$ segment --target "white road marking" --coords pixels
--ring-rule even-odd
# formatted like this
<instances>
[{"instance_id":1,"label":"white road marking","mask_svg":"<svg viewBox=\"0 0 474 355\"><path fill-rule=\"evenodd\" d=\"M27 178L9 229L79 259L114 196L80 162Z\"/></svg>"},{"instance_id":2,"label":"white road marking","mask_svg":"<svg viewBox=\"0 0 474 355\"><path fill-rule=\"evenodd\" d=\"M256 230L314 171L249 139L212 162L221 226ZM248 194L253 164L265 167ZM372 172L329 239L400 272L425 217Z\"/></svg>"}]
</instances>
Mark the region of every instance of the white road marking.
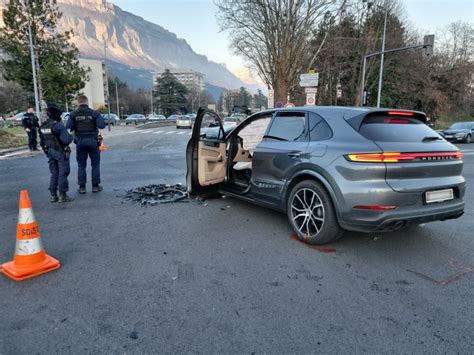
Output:
<instances>
[{"instance_id":1,"label":"white road marking","mask_svg":"<svg viewBox=\"0 0 474 355\"><path fill-rule=\"evenodd\" d=\"M150 133L154 130L152 130L148 129L150 130L146 130L139 132L143 134L148 133Z\"/></svg>"},{"instance_id":2,"label":"white road marking","mask_svg":"<svg viewBox=\"0 0 474 355\"><path fill-rule=\"evenodd\" d=\"M176 132L173 131L170 131L165 134L169 135L167 134L172 134Z\"/></svg>"},{"instance_id":3,"label":"white road marking","mask_svg":"<svg viewBox=\"0 0 474 355\"><path fill-rule=\"evenodd\" d=\"M466 156L474 155L474 151L469 151L471 152L467 152L463 153L465 157Z\"/></svg>"},{"instance_id":4,"label":"white road marking","mask_svg":"<svg viewBox=\"0 0 474 355\"><path fill-rule=\"evenodd\" d=\"M178 135L182 135L183 134L187 132L177 132Z\"/></svg>"},{"instance_id":5,"label":"white road marking","mask_svg":"<svg viewBox=\"0 0 474 355\"><path fill-rule=\"evenodd\" d=\"M160 130L158 131L152 133L154 134L159 134L165 132Z\"/></svg>"},{"instance_id":6,"label":"white road marking","mask_svg":"<svg viewBox=\"0 0 474 355\"><path fill-rule=\"evenodd\" d=\"M147 148L157 142L155 141L152 142L147 144L142 147L142 149L146 149Z\"/></svg>"},{"instance_id":7,"label":"white road marking","mask_svg":"<svg viewBox=\"0 0 474 355\"><path fill-rule=\"evenodd\" d=\"M470 152L474 152L474 150L470 149L464 149L466 150L462 150L460 151L464 153L467 152L465 153Z\"/></svg>"}]
</instances>

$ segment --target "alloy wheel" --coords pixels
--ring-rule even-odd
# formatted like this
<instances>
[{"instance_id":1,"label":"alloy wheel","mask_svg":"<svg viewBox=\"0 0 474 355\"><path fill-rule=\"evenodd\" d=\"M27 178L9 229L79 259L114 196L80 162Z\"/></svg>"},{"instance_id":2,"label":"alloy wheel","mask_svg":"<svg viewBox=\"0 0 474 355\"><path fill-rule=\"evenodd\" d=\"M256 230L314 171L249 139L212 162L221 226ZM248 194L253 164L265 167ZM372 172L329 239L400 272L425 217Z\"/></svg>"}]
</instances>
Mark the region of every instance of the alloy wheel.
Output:
<instances>
[{"instance_id":1,"label":"alloy wheel","mask_svg":"<svg viewBox=\"0 0 474 355\"><path fill-rule=\"evenodd\" d=\"M318 235L323 227L325 219L325 211L320 196L314 191L308 188L302 188L295 193L291 202L291 218L298 232L305 236L306 238Z\"/></svg>"}]
</instances>

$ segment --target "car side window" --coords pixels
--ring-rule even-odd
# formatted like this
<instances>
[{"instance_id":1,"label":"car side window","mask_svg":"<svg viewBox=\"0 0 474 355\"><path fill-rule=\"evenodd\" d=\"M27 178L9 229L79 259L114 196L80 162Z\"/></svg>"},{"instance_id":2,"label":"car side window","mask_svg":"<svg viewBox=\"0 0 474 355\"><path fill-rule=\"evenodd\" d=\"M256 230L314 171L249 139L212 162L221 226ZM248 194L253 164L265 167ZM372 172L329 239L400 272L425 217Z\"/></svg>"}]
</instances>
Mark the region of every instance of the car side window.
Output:
<instances>
[{"instance_id":1,"label":"car side window","mask_svg":"<svg viewBox=\"0 0 474 355\"><path fill-rule=\"evenodd\" d=\"M307 133L305 123L305 114L297 112L281 112L277 113L272 122L270 128L268 132L264 137L265 140L294 141L301 141L306 139Z\"/></svg>"},{"instance_id":2,"label":"car side window","mask_svg":"<svg viewBox=\"0 0 474 355\"><path fill-rule=\"evenodd\" d=\"M329 126L324 119L313 113L309 113L309 123L310 141L319 141L326 140L332 137L332 132Z\"/></svg>"}]
</instances>

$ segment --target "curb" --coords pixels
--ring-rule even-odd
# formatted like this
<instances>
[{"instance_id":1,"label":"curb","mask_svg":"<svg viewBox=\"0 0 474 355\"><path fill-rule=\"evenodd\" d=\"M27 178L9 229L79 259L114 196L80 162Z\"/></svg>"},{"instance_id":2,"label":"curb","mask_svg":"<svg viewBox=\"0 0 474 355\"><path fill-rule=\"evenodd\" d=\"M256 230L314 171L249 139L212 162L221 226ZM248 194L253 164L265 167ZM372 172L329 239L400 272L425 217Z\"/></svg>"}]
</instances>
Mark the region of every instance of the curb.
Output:
<instances>
[{"instance_id":1,"label":"curb","mask_svg":"<svg viewBox=\"0 0 474 355\"><path fill-rule=\"evenodd\" d=\"M28 146L21 146L23 147L10 148L0 149L0 156L2 156L8 154L17 152L23 150L28 150Z\"/></svg>"},{"instance_id":2,"label":"curb","mask_svg":"<svg viewBox=\"0 0 474 355\"><path fill-rule=\"evenodd\" d=\"M173 126L177 123L173 120L165 120L161 121L155 122L150 122L140 125L135 128L139 129L142 129L153 128L169 126Z\"/></svg>"}]
</instances>

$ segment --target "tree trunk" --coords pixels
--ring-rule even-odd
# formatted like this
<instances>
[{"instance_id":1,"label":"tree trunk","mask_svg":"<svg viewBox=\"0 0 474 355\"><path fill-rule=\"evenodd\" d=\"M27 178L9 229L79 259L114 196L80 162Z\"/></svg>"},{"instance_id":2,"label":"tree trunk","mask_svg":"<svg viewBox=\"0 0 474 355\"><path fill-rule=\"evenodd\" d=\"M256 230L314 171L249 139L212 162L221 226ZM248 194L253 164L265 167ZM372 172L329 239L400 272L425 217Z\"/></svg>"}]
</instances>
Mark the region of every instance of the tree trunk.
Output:
<instances>
[{"instance_id":1,"label":"tree trunk","mask_svg":"<svg viewBox=\"0 0 474 355\"><path fill-rule=\"evenodd\" d=\"M289 92L289 84L287 80L284 80L280 79L273 85L275 94L274 97L275 97L275 101L274 103L275 107L278 102L281 102L284 106L287 102L287 100Z\"/></svg>"}]
</instances>

